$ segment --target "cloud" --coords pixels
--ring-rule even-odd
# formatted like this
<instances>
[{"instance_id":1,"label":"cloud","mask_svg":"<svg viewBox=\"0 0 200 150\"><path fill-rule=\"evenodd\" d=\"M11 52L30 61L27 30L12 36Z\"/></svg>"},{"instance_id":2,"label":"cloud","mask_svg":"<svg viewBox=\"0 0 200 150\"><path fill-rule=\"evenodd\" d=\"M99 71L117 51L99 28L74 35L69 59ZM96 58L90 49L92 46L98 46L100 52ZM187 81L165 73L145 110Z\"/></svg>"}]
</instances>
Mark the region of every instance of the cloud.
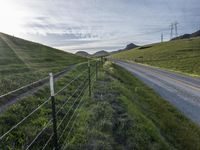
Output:
<instances>
[{"instance_id":1,"label":"cloud","mask_svg":"<svg viewBox=\"0 0 200 150\"><path fill-rule=\"evenodd\" d=\"M57 1L53 0L44 0L46 1L36 0L31 1L23 0L6 0L0 7L0 16L1 18L0 31L5 32L33 40L39 42L67 50L84 49L89 51L93 51L101 49L106 49L111 50L122 47L131 42L138 44L145 44L160 41L160 34L163 33L166 40L169 38L169 24L175 21L179 21L179 33L191 32L199 29L200 19L200 0L143 0L140 1L136 0L61 0Z\"/></svg>"}]
</instances>

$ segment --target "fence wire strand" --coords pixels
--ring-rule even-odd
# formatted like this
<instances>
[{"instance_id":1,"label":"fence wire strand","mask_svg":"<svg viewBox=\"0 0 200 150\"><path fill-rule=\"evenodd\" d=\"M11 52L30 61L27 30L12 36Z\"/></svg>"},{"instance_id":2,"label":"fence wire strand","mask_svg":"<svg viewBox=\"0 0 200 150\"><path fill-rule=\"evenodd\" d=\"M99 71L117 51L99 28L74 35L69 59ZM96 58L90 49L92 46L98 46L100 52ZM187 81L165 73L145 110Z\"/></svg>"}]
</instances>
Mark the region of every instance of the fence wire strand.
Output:
<instances>
[{"instance_id":1,"label":"fence wire strand","mask_svg":"<svg viewBox=\"0 0 200 150\"><path fill-rule=\"evenodd\" d=\"M42 129L35 137L31 143L27 146L26 150L28 150L34 143L38 138L45 130L50 124L52 120L51 118L48 122ZM84 85L85 84L82 84L77 88L76 88L75 92L71 95L61 107L57 112L56 115L58 115L58 114L67 103L77 92L80 88L80 87ZM78 77L79 77L84 74L83 73L85 73L85 70L82 74L81 74L76 78L72 79L74 80L70 80L72 81L70 83L68 83L68 85L71 84L72 82L73 81L76 81L74 79L78 79ZM85 81L83 82L85 83Z\"/></svg>"},{"instance_id":2,"label":"fence wire strand","mask_svg":"<svg viewBox=\"0 0 200 150\"><path fill-rule=\"evenodd\" d=\"M79 112L74 119L71 127L64 141L66 141L64 144L64 148L61 149L65 149L67 146L66 147L67 143L67 140L73 129L75 125L77 119L79 115Z\"/></svg>"},{"instance_id":3,"label":"fence wire strand","mask_svg":"<svg viewBox=\"0 0 200 150\"><path fill-rule=\"evenodd\" d=\"M53 132L43 147L42 150L44 150L47 146L53 137Z\"/></svg>"},{"instance_id":4,"label":"fence wire strand","mask_svg":"<svg viewBox=\"0 0 200 150\"><path fill-rule=\"evenodd\" d=\"M48 99L35 109L20 121L15 125L11 128L5 133L0 137L0 141L1 140L8 134L16 128L21 124L33 114L43 106L49 102L51 98L49 97Z\"/></svg>"},{"instance_id":5,"label":"fence wire strand","mask_svg":"<svg viewBox=\"0 0 200 150\"><path fill-rule=\"evenodd\" d=\"M35 109L20 121L15 125L12 127L0 137L0 141L1 140L8 134L16 128L21 124L33 114L43 106L50 101L51 97L49 97L49 98ZM88 70L84 70L84 72L78 75L79 76L75 78L70 81L71 82L67 84L68 86L74 81L77 79L87 71ZM42 79L41 79L33 83L35 83L43 80L46 78ZM57 94L60 92L62 91L58 91ZM22 88L23 90L23 87Z\"/></svg>"},{"instance_id":6,"label":"fence wire strand","mask_svg":"<svg viewBox=\"0 0 200 150\"><path fill-rule=\"evenodd\" d=\"M67 148L67 139L71 133L73 128L74 128L75 123L77 118L79 114L77 114L77 115L73 121L72 125L64 141L66 141L64 144L64 148L63 146L62 149L66 149ZM92 80L92 87L94 85L95 77L95 75ZM84 95L82 98L83 100ZM95 72L94 70L93 74ZM83 101L83 103L84 103L84 102ZM83 107L83 104L82 105ZM80 107L81 107L81 106L80 105ZM64 131L63 130L63 132L64 132Z\"/></svg>"},{"instance_id":7,"label":"fence wire strand","mask_svg":"<svg viewBox=\"0 0 200 150\"><path fill-rule=\"evenodd\" d=\"M56 93L55 92L55 97L57 95L65 89L72 83L82 76L87 70L87 69L83 71L83 72L73 79L62 88Z\"/></svg>"},{"instance_id":8,"label":"fence wire strand","mask_svg":"<svg viewBox=\"0 0 200 150\"><path fill-rule=\"evenodd\" d=\"M70 123L70 122L72 119L75 113L79 107L81 102L83 101L84 95L83 95L81 99L78 104L78 105L75 109L67 124L62 132L61 136L59 137L58 141L59 143L61 139L65 132L67 128Z\"/></svg>"},{"instance_id":9,"label":"fence wire strand","mask_svg":"<svg viewBox=\"0 0 200 150\"><path fill-rule=\"evenodd\" d=\"M53 137L53 132L43 147L42 150L44 150L47 146ZM59 142L64 133L66 129L66 126L62 133L58 141ZM81 101L82 100L80 100L78 105L74 111L76 111L79 106L79 105ZM72 117L71 117L67 124L67 127L70 121L71 121ZM83 90L85 88L84 86ZM73 114L74 114L74 113L73 112Z\"/></svg>"},{"instance_id":10,"label":"fence wire strand","mask_svg":"<svg viewBox=\"0 0 200 150\"><path fill-rule=\"evenodd\" d=\"M51 125L52 124L51 120L52 122L52 119L48 121L48 122L42 129L35 137L32 141L27 147L26 150L28 150L34 143L38 138L47 128L47 127Z\"/></svg>"},{"instance_id":11,"label":"fence wire strand","mask_svg":"<svg viewBox=\"0 0 200 150\"><path fill-rule=\"evenodd\" d=\"M87 76L86 78L81 85L78 86L70 97L63 100L65 101L64 103L56 113L57 116L61 110L62 110L69 100L73 98L73 97L77 92L81 91L70 108L61 120L57 127L58 130L59 128L65 119L66 117L75 105L78 100L81 96L82 94L82 98L79 101L77 106L75 107L73 112L63 131L58 140L58 142L60 141L69 125L71 122L78 108L80 108L83 104L80 103L82 103L84 96L85 98L85 94L84 92L88 84L87 82L89 78ZM6 132L2 135L0 136L0 140L1 140L7 135L20 125L37 111L51 100L51 97L50 97L46 100L20 121L12 127ZM40 136L52 123L52 119L50 119L47 123L34 138L31 142L26 148L26 150L30 149L30 148L36 141ZM57 92L56 91L55 96L59 94L64 90L71 84L86 73L88 70L89 69L85 69L83 72L69 82ZM48 77L46 77L44 78L27 85L13 91L9 92L6 94L0 96L0 98L18 91L18 90L22 90L24 88L31 86L40 82L48 79ZM64 141L66 141L72 130L76 121L76 119L78 116L78 114L77 114L73 121L72 125L69 132L68 132L66 137ZM49 138L46 142L42 149L43 150L45 149L53 137L53 133L52 133ZM95 76L94 76L91 81L93 86L95 80ZM92 77L95 73L95 71L94 70L91 74ZM67 141L64 146L65 149L65 147L67 143ZM80 88L83 87L82 89ZM81 104L81 106L79 105Z\"/></svg>"},{"instance_id":12,"label":"fence wire strand","mask_svg":"<svg viewBox=\"0 0 200 150\"><path fill-rule=\"evenodd\" d=\"M78 101L79 96L80 97L84 90L86 86L84 86L81 91L77 98L76 98L74 102L70 108L60 122L57 127L57 130L59 128L66 117L72 109L77 101ZM87 84L86 83L86 85L87 85Z\"/></svg>"},{"instance_id":13,"label":"fence wire strand","mask_svg":"<svg viewBox=\"0 0 200 150\"><path fill-rule=\"evenodd\" d=\"M81 87L84 85L86 80L87 80L87 78L84 82L84 83L78 86L78 88L76 88L76 89L72 95L66 100L65 101L65 102L57 112L56 115L58 115L58 114L63 108L67 103L77 92L80 88Z\"/></svg>"},{"instance_id":14,"label":"fence wire strand","mask_svg":"<svg viewBox=\"0 0 200 150\"><path fill-rule=\"evenodd\" d=\"M6 96L10 95L16 92L29 87L40 82L48 79L48 76L42 79L38 80L26 85L14 90L0 96L0 98L2 98Z\"/></svg>"}]
</instances>

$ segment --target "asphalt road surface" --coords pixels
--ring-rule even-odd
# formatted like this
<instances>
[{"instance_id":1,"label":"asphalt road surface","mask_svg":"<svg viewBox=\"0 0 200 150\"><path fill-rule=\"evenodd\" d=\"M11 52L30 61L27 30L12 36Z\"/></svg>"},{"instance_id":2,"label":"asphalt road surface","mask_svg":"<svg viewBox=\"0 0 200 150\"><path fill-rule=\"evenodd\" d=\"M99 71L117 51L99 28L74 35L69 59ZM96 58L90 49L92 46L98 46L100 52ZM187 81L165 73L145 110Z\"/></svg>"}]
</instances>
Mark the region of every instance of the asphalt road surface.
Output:
<instances>
[{"instance_id":1,"label":"asphalt road surface","mask_svg":"<svg viewBox=\"0 0 200 150\"><path fill-rule=\"evenodd\" d=\"M166 100L168 101L175 106L189 118L195 122L200 125L200 79L198 79L190 77L180 74L160 69L152 67L146 66L140 64L124 62L120 61L115 61L115 63L124 68L132 73L150 87L154 89L157 93Z\"/></svg>"}]
</instances>

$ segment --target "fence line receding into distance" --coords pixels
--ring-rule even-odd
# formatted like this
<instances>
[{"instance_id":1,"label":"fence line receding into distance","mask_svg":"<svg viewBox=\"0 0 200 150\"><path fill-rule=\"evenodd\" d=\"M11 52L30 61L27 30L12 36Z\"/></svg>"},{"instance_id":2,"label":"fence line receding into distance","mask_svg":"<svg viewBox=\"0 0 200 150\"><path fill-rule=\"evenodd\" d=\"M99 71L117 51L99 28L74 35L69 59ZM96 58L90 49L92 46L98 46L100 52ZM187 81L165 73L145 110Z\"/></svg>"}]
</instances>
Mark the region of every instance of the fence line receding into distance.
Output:
<instances>
[{"instance_id":1,"label":"fence line receding into distance","mask_svg":"<svg viewBox=\"0 0 200 150\"><path fill-rule=\"evenodd\" d=\"M57 150L61 148L66 148L68 138L71 132L78 117L78 109L83 106L84 102L84 98L86 95L87 90L88 92L88 96L91 97L91 90L92 84L98 76L98 70L101 63L97 61L95 65L93 65L88 62L88 68L71 80L61 88L58 92L54 93L54 84L56 85L53 74L50 74L49 80L50 88L50 96L45 100L38 106L22 119L5 132L1 131L0 140L0 149L15 148L15 144L11 145L7 145L6 141L11 139L10 138L17 133L13 132L22 126L25 121L31 121L30 118L43 107L51 102L51 116L45 124L38 130L32 132L36 134L30 139L26 143L22 144L24 146L20 149L25 149L27 150L33 148L34 144L39 144L42 149L46 149L51 146L53 149ZM58 108L58 103L56 103L56 97L60 95L64 91L66 92L69 87L72 83L76 83L76 80L81 79L81 77L84 78L78 86L72 92L63 99L63 103ZM40 139L43 133L48 131L49 138L45 139ZM58 115L61 113L62 114L62 118ZM71 102L72 98L75 100ZM66 134L68 136L63 136ZM65 112L63 115L63 111ZM15 141L12 142L15 143ZM71 123L71 128L70 126ZM23 137L26 138L28 137Z\"/></svg>"}]
</instances>

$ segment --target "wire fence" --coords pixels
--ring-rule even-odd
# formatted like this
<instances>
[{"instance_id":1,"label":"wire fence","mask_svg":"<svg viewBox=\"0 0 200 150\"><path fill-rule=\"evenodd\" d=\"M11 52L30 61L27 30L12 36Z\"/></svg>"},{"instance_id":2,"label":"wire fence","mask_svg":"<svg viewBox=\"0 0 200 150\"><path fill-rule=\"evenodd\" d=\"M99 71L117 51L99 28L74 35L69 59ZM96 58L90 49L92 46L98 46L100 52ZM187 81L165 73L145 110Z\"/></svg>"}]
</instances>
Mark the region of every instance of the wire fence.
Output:
<instances>
[{"instance_id":1,"label":"wire fence","mask_svg":"<svg viewBox=\"0 0 200 150\"><path fill-rule=\"evenodd\" d=\"M3 104L5 100L7 101L11 100L16 97L20 95L20 94L24 94L24 93L33 89L41 86L47 83L48 83L49 77L50 76L46 76L43 78L28 84L16 89L1 95L0 96L0 100ZM54 78L56 78L60 76L70 70L71 70L72 67L74 67L74 65L72 65L68 67L61 71L56 73L55 75L54 73Z\"/></svg>"},{"instance_id":2,"label":"wire fence","mask_svg":"<svg viewBox=\"0 0 200 150\"><path fill-rule=\"evenodd\" d=\"M69 136L78 117L78 109L82 107L85 102L83 97L87 96L87 91L90 98L91 94L91 88L94 82L98 77L98 71L100 67L100 63L96 62L95 64L88 63L88 67L74 78L72 79L66 84L56 93L54 91L54 84L56 84L54 76L49 76L50 91L51 95L39 105L24 117L2 134L0 136L0 149L27 149L25 150L32 149L48 149L52 148L56 150L61 149L65 149L67 146L67 141ZM22 128L25 122L31 122L31 117L36 117L33 115L37 112L42 111L41 108L43 108L47 104L50 110L51 110L51 114L47 122L41 127L35 131L32 131L35 135L29 137L22 136L27 140L21 140L26 142L22 144L16 141L19 139L13 139L13 137L16 133L15 130L22 130L22 134L24 135ZM82 80L75 89L58 104L56 101L56 97L61 95L63 92L68 90L72 84L77 82L77 80ZM21 147L17 146L20 145Z\"/></svg>"}]
</instances>

